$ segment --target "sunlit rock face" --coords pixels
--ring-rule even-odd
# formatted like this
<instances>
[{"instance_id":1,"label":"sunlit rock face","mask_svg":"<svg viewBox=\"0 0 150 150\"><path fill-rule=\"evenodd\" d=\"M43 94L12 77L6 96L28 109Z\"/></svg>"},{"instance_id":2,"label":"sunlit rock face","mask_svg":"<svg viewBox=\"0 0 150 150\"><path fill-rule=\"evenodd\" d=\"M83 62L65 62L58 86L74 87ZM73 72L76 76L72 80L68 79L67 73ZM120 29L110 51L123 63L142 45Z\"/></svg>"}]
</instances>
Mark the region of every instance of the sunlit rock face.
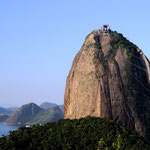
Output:
<instances>
[{"instance_id":1,"label":"sunlit rock face","mask_svg":"<svg viewBox=\"0 0 150 150\"><path fill-rule=\"evenodd\" d=\"M135 129L142 135L148 136L150 124L150 65L149 61L139 48L135 45L129 41L120 34L109 30L109 32L103 32L101 28L101 30L95 30L87 36L85 41L82 47L75 57L70 71L66 82L66 86L64 100L64 108L65 118L71 118L69 119L79 118L87 116L93 116L105 118L113 120L125 126L130 129Z\"/></svg>"}]
</instances>

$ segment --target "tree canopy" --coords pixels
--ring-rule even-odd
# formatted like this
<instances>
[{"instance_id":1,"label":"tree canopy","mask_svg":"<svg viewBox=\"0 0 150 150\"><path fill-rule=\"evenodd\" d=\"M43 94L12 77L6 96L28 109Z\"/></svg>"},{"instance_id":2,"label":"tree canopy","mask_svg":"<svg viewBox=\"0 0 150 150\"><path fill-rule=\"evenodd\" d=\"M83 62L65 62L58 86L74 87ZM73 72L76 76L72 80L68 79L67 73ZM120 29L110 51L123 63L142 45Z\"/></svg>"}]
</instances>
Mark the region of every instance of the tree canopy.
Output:
<instances>
[{"instance_id":1,"label":"tree canopy","mask_svg":"<svg viewBox=\"0 0 150 150\"><path fill-rule=\"evenodd\" d=\"M17 131L11 131L9 135L4 137L0 138L0 150L6 150L10 149L17 150L55 150L82 150L120 150L146 150L150 149L150 146L146 140L142 137L138 135L135 131L131 131L127 130L122 126L113 122L113 121L100 118L92 117L85 117L87 118L73 119L75 120L66 119L60 120L55 123L49 123L42 125L35 125L29 128L24 127L20 127Z\"/></svg>"}]
</instances>

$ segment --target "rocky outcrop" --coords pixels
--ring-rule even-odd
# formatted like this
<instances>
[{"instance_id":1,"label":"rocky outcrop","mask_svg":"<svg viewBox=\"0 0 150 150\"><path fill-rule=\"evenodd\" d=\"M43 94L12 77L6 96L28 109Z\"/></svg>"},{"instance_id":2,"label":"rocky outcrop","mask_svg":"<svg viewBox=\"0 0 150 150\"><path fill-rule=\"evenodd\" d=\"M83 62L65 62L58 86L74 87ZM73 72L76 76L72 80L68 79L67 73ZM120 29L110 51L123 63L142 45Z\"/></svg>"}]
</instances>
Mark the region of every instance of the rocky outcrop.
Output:
<instances>
[{"instance_id":1,"label":"rocky outcrop","mask_svg":"<svg viewBox=\"0 0 150 150\"><path fill-rule=\"evenodd\" d=\"M67 78L66 85L64 100L64 112L65 118L71 118L69 119L79 118L87 116L93 116L105 118L113 120L125 126L130 129L136 129L140 134L145 136L149 136L148 134L150 123L150 63L146 57L138 47L129 41L120 34L116 32L110 31L108 34L104 33L100 30L96 30L87 36L87 37L81 49L76 56L73 62L72 67Z\"/></svg>"}]
</instances>

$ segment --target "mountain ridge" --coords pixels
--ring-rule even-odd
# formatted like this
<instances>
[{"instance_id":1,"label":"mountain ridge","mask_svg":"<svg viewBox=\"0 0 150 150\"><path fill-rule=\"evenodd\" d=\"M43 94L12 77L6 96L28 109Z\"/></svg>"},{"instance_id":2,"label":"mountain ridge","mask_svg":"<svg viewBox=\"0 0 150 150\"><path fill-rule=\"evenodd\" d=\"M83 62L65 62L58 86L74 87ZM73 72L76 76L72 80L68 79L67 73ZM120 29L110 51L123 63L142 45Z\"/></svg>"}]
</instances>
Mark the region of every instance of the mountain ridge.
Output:
<instances>
[{"instance_id":1,"label":"mountain ridge","mask_svg":"<svg viewBox=\"0 0 150 150\"><path fill-rule=\"evenodd\" d=\"M57 106L57 104L48 102L44 102L40 104L39 107L45 109L51 108L55 106Z\"/></svg>"},{"instance_id":2,"label":"mountain ridge","mask_svg":"<svg viewBox=\"0 0 150 150\"><path fill-rule=\"evenodd\" d=\"M59 107L60 106L53 106L53 107L43 110L36 115L29 123L30 125L37 124L43 124L49 122L57 122L59 120L64 118L64 114L63 113Z\"/></svg>"},{"instance_id":3,"label":"mountain ridge","mask_svg":"<svg viewBox=\"0 0 150 150\"><path fill-rule=\"evenodd\" d=\"M53 106L47 109L40 108L39 106L34 103L31 103L23 105L14 112L7 118L2 116L3 117L1 117L5 124L11 125L16 124L14 125L18 124L23 125L23 126L27 124L27 125L40 124L46 123L50 121L55 122L60 119L63 119L64 117L64 115L60 107L56 105L57 106ZM5 120L2 118L6 118L6 120Z\"/></svg>"},{"instance_id":4,"label":"mountain ridge","mask_svg":"<svg viewBox=\"0 0 150 150\"><path fill-rule=\"evenodd\" d=\"M45 109L51 108L57 106L60 108L63 113L64 113L64 105L60 105L55 103L48 102L44 102L40 104L39 107Z\"/></svg>"},{"instance_id":5,"label":"mountain ridge","mask_svg":"<svg viewBox=\"0 0 150 150\"><path fill-rule=\"evenodd\" d=\"M14 111L6 108L0 107L0 114L3 115L8 115L12 113Z\"/></svg>"}]
</instances>

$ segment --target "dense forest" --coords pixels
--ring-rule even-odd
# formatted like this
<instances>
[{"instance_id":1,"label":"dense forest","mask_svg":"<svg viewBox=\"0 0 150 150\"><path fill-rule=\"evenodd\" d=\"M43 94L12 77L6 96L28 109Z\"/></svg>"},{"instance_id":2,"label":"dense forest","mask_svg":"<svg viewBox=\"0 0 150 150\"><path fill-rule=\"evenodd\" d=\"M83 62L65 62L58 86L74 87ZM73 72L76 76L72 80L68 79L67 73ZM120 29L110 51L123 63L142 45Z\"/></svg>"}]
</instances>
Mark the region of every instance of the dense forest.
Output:
<instances>
[{"instance_id":1,"label":"dense forest","mask_svg":"<svg viewBox=\"0 0 150 150\"><path fill-rule=\"evenodd\" d=\"M85 117L87 118L75 119L74 120L66 119L60 120L56 123L49 123L42 125L35 125L29 128L25 127L21 127L16 131L11 131L9 135L4 137L0 138L0 150L75 150L131 150L146 150L150 149L150 146L146 140L142 137L138 135L135 131L131 131L127 130L122 126L113 122L113 121L100 118L92 117Z\"/></svg>"}]
</instances>

